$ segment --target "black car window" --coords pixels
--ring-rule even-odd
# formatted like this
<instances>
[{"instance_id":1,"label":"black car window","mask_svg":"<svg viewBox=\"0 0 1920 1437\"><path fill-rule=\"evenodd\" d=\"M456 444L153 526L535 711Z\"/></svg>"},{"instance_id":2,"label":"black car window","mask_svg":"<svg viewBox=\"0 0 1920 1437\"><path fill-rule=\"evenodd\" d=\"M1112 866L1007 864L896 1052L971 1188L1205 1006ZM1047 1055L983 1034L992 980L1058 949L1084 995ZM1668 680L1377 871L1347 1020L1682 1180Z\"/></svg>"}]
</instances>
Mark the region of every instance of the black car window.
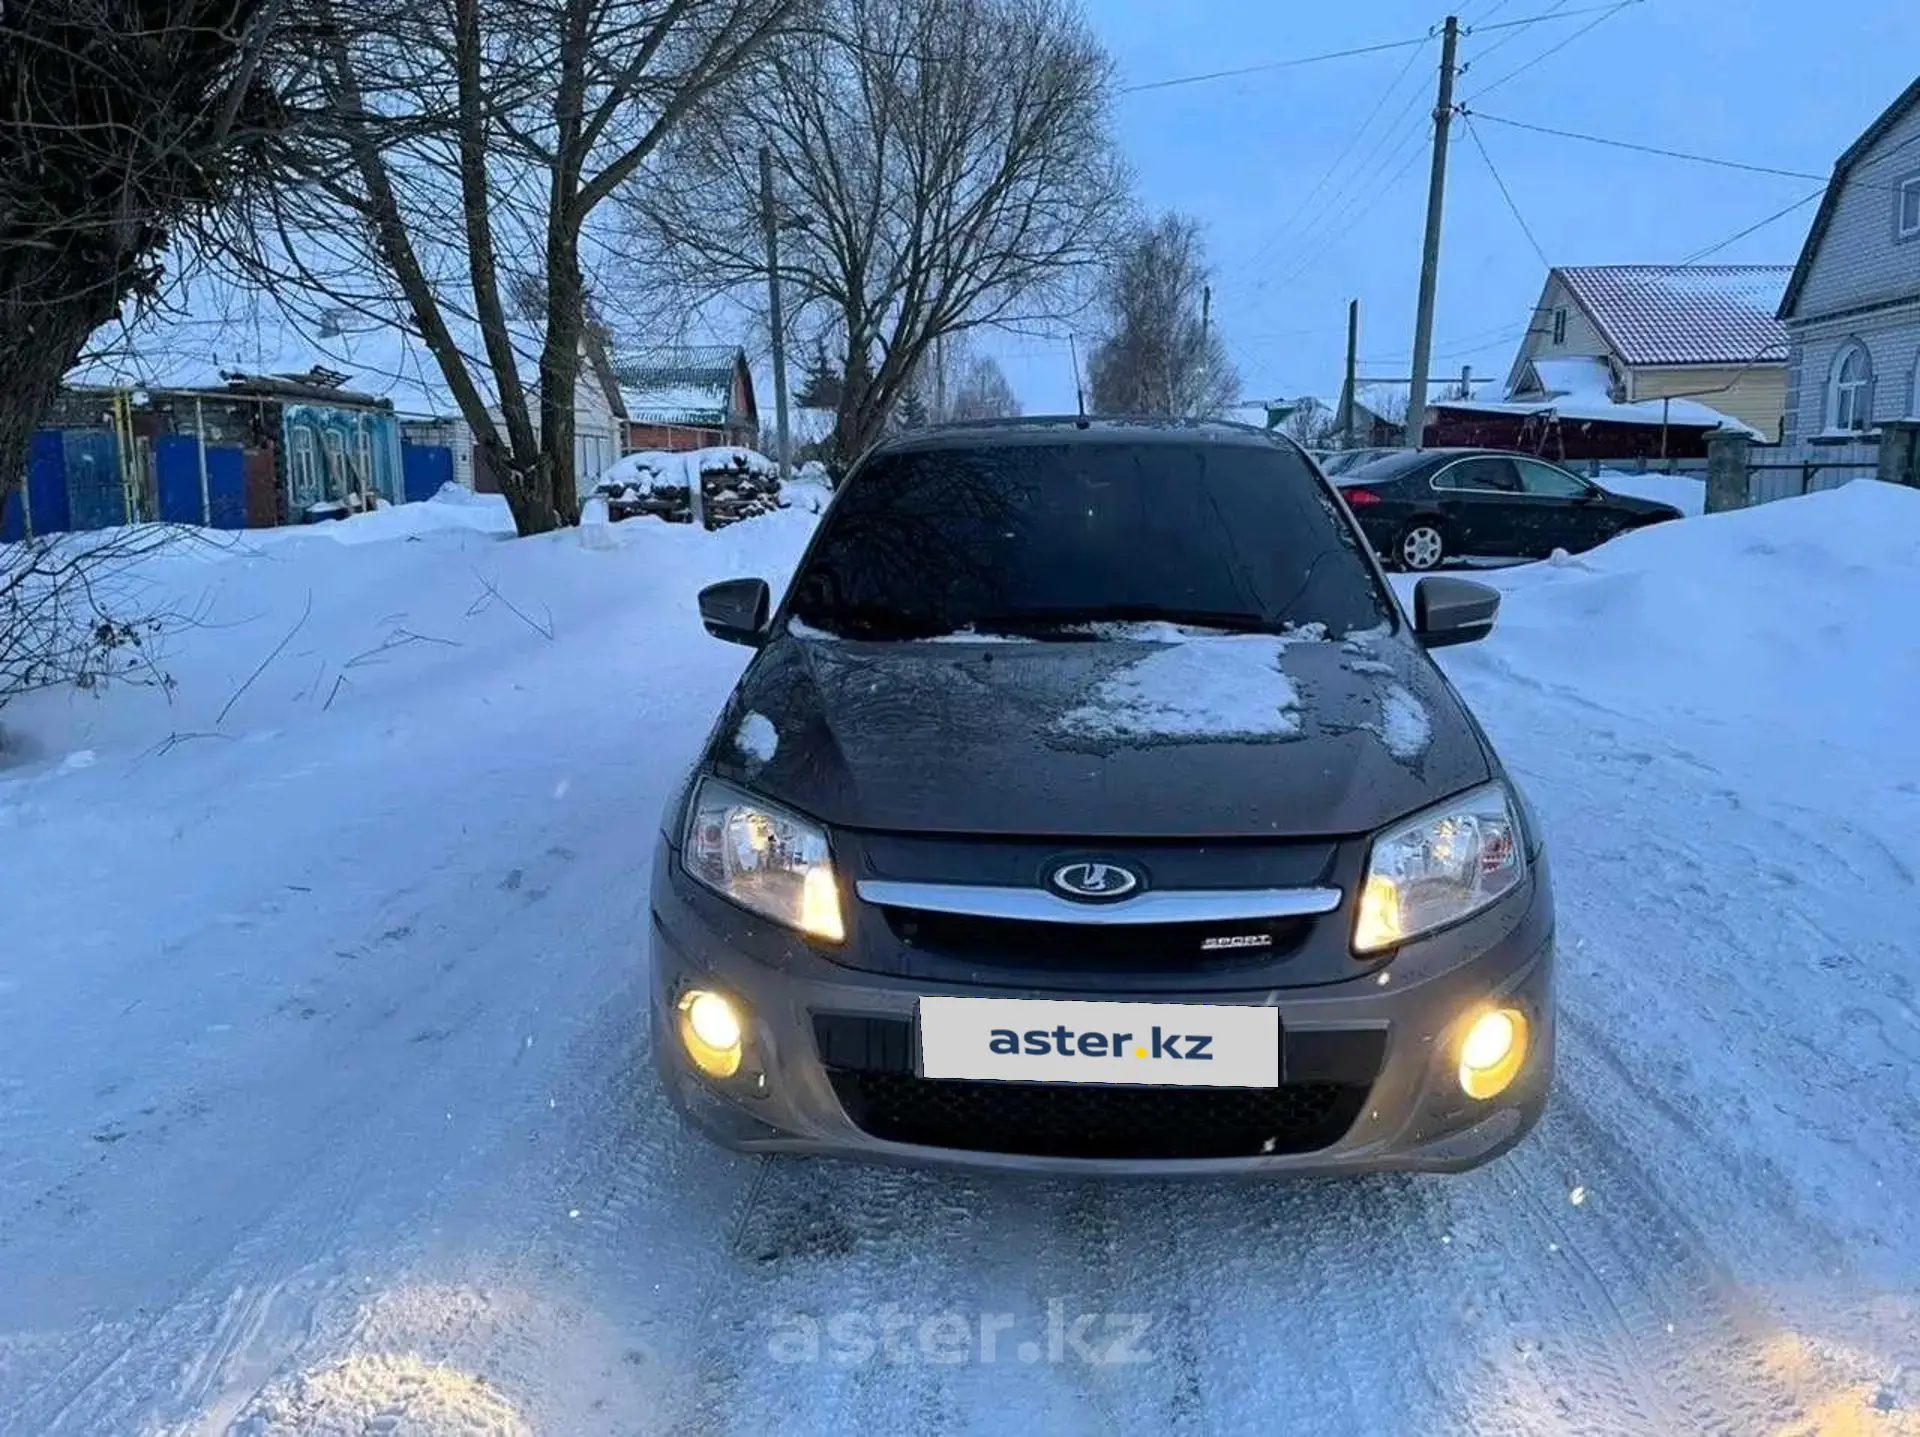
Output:
<instances>
[{"instance_id":1,"label":"black car window","mask_svg":"<svg viewBox=\"0 0 1920 1437\"><path fill-rule=\"evenodd\" d=\"M1523 491L1530 495L1558 498L1576 498L1588 492L1590 487L1583 481L1551 465L1531 460L1519 460L1515 463L1519 471Z\"/></svg>"},{"instance_id":2,"label":"black car window","mask_svg":"<svg viewBox=\"0 0 1920 1437\"><path fill-rule=\"evenodd\" d=\"M1459 460L1443 469L1435 476L1434 487L1475 492L1517 493L1521 490L1513 462L1503 458L1486 456Z\"/></svg>"},{"instance_id":3,"label":"black car window","mask_svg":"<svg viewBox=\"0 0 1920 1437\"><path fill-rule=\"evenodd\" d=\"M1103 440L988 444L876 455L851 476L833 504L794 584L790 614L806 625L853 637L913 637L1000 626L1013 632L1036 623L1155 617L1272 632L1318 622L1339 634L1390 622L1391 610L1352 530L1307 464L1290 449L1238 443Z\"/></svg>"}]
</instances>

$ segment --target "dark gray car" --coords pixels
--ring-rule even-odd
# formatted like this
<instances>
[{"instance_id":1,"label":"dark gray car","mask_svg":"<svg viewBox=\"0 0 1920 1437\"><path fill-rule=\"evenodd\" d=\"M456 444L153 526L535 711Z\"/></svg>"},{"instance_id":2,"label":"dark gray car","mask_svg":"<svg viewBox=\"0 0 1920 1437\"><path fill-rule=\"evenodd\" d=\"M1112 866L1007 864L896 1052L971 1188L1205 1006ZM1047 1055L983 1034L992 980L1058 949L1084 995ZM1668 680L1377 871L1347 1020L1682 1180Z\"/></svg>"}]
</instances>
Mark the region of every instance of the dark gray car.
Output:
<instances>
[{"instance_id":1,"label":"dark gray car","mask_svg":"<svg viewBox=\"0 0 1920 1437\"><path fill-rule=\"evenodd\" d=\"M731 580L700 595L707 629L757 650L664 819L652 880L653 1052L667 1092L698 1126L730 1147L1006 1168L1165 1173L1459 1170L1490 1160L1524 1137L1544 1108L1553 1060L1553 903L1535 817L1427 649L1483 638L1495 620L1496 592L1458 578L1423 579L1408 621L1345 507L1292 443L1243 425L1057 419L927 429L872 450L834 494L777 613L761 580Z\"/></svg>"}]
</instances>

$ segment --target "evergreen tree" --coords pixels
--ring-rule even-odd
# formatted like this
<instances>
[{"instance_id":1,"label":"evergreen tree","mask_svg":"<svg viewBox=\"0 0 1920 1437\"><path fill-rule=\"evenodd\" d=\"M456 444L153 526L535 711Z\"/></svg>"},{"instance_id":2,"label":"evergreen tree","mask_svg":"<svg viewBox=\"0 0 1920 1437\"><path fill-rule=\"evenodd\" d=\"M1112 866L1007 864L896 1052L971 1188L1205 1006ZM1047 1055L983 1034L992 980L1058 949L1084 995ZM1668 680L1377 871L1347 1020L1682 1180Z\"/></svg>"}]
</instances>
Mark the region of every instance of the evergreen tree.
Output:
<instances>
[{"instance_id":1,"label":"evergreen tree","mask_svg":"<svg viewBox=\"0 0 1920 1437\"><path fill-rule=\"evenodd\" d=\"M902 429L915 429L925 427L929 422L929 409L918 388L909 390L903 395L896 412L896 425Z\"/></svg>"},{"instance_id":2,"label":"evergreen tree","mask_svg":"<svg viewBox=\"0 0 1920 1437\"><path fill-rule=\"evenodd\" d=\"M843 388L843 379L840 369L830 358L823 340L816 340L813 354L807 366L794 402L800 407L833 410L838 409Z\"/></svg>"}]
</instances>

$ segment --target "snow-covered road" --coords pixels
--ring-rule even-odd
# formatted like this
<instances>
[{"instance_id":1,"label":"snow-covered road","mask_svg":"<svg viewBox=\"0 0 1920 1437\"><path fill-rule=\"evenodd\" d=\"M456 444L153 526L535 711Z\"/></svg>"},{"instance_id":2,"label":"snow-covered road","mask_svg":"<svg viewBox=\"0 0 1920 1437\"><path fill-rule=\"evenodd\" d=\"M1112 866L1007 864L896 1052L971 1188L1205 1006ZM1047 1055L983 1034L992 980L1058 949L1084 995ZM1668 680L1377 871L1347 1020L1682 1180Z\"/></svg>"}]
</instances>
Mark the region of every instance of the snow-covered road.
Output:
<instances>
[{"instance_id":1,"label":"snow-covered road","mask_svg":"<svg viewBox=\"0 0 1920 1437\"><path fill-rule=\"evenodd\" d=\"M1510 596L1496 637L1446 660L1548 824L1561 910L1563 1044L1554 1108L1529 1144L1462 1178L1180 1185L986 1179L728 1155L680 1132L645 1063L645 875L658 813L741 661L700 634L691 595L705 579L790 565L807 523L790 513L707 536L633 522L601 553L571 537L502 545L479 517L396 510L339 525L375 542L269 534L238 552L178 551L142 577L202 622L173 641L174 692L36 699L5 711L9 766L0 768L0 1434L679 1433L789 1431L1758 1434L1920 1434L1920 726L1912 596L1920 590L1920 495L1866 486L1629 537L1584 560L1493 575Z\"/></svg>"}]
</instances>

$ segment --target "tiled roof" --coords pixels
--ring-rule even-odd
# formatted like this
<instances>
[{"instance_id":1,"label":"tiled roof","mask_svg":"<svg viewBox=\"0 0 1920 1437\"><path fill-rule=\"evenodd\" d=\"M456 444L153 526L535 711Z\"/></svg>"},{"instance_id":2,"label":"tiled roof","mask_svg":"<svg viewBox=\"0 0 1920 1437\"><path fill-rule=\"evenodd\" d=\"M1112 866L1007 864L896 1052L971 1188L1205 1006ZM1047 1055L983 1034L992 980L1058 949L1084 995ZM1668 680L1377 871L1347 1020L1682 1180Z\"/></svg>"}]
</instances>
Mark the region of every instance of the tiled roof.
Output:
<instances>
[{"instance_id":1,"label":"tiled roof","mask_svg":"<svg viewBox=\"0 0 1920 1437\"><path fill-rule=\"evenodd\" d=\"M691 346L616 357L611 366L630 419L661 423L725 423L731 416L734 368L738 352L733 346Z\"/></svg>"},{"instance_id":2,"label":"tiled roof","mask_svg":"<svg viewBox=\"0 0 1920 1437\"><path fill-rule=\"evenodd\" d=\"M1560 268L1561 279L1626 365L1734 364L1786 360L1786 331L1775 317L1792 266L1726 265L1676 266L1612 265Z\"/></svg>"}]
</instances>

